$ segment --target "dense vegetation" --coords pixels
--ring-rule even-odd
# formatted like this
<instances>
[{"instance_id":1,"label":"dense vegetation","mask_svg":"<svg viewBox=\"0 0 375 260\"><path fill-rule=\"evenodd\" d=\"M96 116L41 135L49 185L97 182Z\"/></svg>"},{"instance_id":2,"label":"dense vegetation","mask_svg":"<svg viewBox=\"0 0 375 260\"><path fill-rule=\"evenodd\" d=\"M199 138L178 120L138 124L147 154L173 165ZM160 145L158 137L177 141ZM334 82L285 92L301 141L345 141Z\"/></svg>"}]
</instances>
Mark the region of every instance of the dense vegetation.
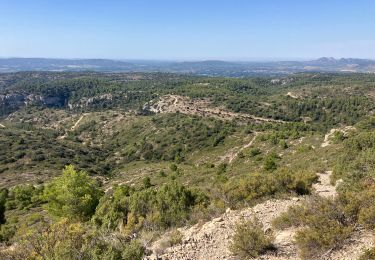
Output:
<instances>
[{"instance_id":1,"label":"dense vegetation","mask_svg":"<svg viewBox=\"0 0 375 260\"><path fill-rule=\"evenodd\" d=\"M25 101L37 106L48 107L73 108L79 111L89 111L101 109L129 109L142 110L143 105L158 96L173 93L197 98L210 97L215 104L224 105L232 111L249 113L258 116L289 121L301 121L307 117L314 122L318 122L326 128L338 124L352 124L366 115L367 111L374 109L373 97L364 95L374 87L375 75L361 74L351 76L328 74L305 75L301 74L275 82L268 78L230 79L226 78L207 78L167 74L94 74L90 76L80 73L35 73L4 74L0 80L0 94L14 94L14 98L5 99L0 104L0 115L4 116L23 105ZM296 99L289 96L281 95L285 90L297 91L300 98ZM13 100L18 98L19 103Z\"/></svg>"}]
</instances>

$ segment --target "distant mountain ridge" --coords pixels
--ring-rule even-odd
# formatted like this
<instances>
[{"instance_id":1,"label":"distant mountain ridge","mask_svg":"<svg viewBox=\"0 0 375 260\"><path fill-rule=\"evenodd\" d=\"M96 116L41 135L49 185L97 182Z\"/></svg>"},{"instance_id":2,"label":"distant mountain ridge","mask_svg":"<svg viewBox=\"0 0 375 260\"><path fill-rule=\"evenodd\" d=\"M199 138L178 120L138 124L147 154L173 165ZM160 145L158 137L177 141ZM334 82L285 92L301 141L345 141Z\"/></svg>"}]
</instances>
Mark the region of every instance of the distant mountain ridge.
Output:
<instances>
[{"instance_id":1,"label":"distant mountain ridge","mask_svg":"<svg viewBox=\"0 0 375 260\"><path fill-rule=\"evenodd\" d=\"M88 71L111 72L161 72L184 73L214 76L227 76L238 77L265 74L288 74L300 72L308 72L312 71L321 72L350 72L375 73L375 60L351 58L343 58L337 59L330 57L323 57L318 59L309 61L265 61L233 62L217 60L191 61L176 62L170 61L149 61L145 62L141 61L128 61L105 59L60 59L38 58L0 58L0 72L37 71Z\"/></svg>"}]
</instances>

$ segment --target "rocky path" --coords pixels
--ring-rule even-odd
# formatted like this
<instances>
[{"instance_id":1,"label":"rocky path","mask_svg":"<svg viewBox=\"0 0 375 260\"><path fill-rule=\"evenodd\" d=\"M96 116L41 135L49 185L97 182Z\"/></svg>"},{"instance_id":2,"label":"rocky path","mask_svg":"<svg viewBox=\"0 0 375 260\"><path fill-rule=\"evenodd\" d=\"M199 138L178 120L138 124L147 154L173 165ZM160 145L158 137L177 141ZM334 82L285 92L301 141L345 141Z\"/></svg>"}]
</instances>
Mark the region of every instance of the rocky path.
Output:
<instances>
[{"instance_id":1,"label":"rocky path","mask_svg":"<svg viewBox=\"0 0 375 260\"><path fill-rule=\"evenodd\" d=\"M144 259L164 259L199 260L234 259L238 259L231 255L228 247L234 232L234 228L239 221L245 221L257 217L263 224L266 231L271 228L271 223L273 219L283 213L291 206L297 205L305 198L295 197L293 198L280 200L272 199L253 207L240 210L232 210L228 209L222 216L202 224L197 224L191 227L178 229L183 236L182 243L163 250L162 246L163 238L155 242L150 249L154 254ZM363 230L357 230L343 248L339 250L330 252L326 255L324 259L356 259L361 253L363 249L372 246L373 235ZM297 230L294 228L275 232L275 244L277 252L264 255L258 259L299 259L297 249L293 242L293 237ZM314 185L315 193L325 197L336 196L336 192L335 187L330 184L330 179L331 171L319 174L319 182Z\"/></svg>"},{"instance_id":2,"label":"rocky path","mask_svg":"<svg viewBox=\"0 0 375 260\"><path fill-rule=\"evenodd\" d=\"M230 164L234 161L243 150L250 147L254 142L255 141L257 136L260 133L256 132L255 133L253 137L250 141L250 142L240 147L235 147L229 150L228 150L226 154L219 157L219 160L217 164L224 163L222 162L227 162Z\"/></svg>"},{"instance_id":3,"label":"rocky path","mask_svg":"<svg viewBox=\"0 0 375 260\"><path fill-rule=\"evenodd\" d=\"M82 121L84 117L88 115L90 113L86 113L82 114L72 127L71 126L70 131L74 131L79 125L81 121ZM68 136L68 132L65 132L65 134L56 138L59 140L62 140L66 138Z\"/></svg>"},{"instance_id":4,"label":"rocky path","mask_svg":"<svg viewBox=\"0 0 375 260\"><path fill-rule=\"evenodd\" d=\"M318 182L312 185L315 191L319 196L326 197L333 197L337 195L336 187L341 181L340 180L336 182L336 186L335 186L331 185L330 181L330 177L332 173L332 171L327 171L324 173L319 173L317 174L319 178Z\"/></svg>"},{"instance_id":5,"label":"rocky path","mask_svg":"<svg viewBox=\"0 0 375 260\"><path fill-rule=\"evenodd\" d=\"M239 149L233 156L229 158L229 163L232 163L234 159L236 159L241 152L245 149L250 147L253 144L257 137L259 133L257 132L255 132L254 136L249 143L246 144Z\"/></svg>"},{"instance_id":6,"label":"rocky path","mask_svg":"<svg viewBox=\"0 0 375 260\"><path fill-rule=\"evenodd\" d=\"M70 130L73 131L77 128L79 124L82 120L87 114L88 113L83 113L85 114L82 114L78 120L76 122L71 128Z\"/></svg>"}]
</instances>

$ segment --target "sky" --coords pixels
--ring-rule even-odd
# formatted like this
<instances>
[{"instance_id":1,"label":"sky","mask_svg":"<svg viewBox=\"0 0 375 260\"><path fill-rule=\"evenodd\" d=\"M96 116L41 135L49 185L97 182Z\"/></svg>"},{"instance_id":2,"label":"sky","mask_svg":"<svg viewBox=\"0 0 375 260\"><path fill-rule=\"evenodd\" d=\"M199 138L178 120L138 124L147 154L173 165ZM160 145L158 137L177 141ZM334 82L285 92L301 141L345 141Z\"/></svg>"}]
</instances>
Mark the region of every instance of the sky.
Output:
<instances>
[{"instance_id":1,"label":"sky","mask_svg":"<svg viewBox=\"0 0 375 260\"><path fill-rule=\"evenodd\" d=\"M336 57L375 58L375 0L210 0L47 0L0 0L0 57L88 58L171 60L201 60L210 59L233 60L274 60L311 59L321 57Z\"/></svg>"}]
</instances>

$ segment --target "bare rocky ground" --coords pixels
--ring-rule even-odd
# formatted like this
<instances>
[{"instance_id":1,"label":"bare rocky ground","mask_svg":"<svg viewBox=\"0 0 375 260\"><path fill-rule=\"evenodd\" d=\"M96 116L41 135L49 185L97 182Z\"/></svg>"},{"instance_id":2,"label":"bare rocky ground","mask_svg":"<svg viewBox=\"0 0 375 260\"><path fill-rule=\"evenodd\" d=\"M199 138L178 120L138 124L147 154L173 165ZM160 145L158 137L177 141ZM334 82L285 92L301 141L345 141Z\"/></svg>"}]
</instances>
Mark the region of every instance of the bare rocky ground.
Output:
<instances>
[{"instance_id":1,"label":"bare rocky ground","mask_svg":"<svg viewBox=\"0 0 375 260\"><path fill-rule=\"evenodd\" d=\"M351 126L347 126L343 128L335 128L330 130L330 132L325 135L323 143L322 142L321 147L326 147L330 145L331 143L331 139L334 135L337 132L341 132L345 135L349 134L351 131L355 131L356 130L355 127Z\"/></svg>"},{"instance_id":2,"label":"bare rocky ground","mask_svg":"<svg viewBox=\"0 0 375 260\"><path fill-rule=\"evenodd\" d=\"M176 95L166 95L161 97L157 100L152 102L149 108L150 111L156 113L175 113L177 112L185 114L202 116L207 117L212 117L224 120L231 120L235 119L250 120L264 122L284 123L284 121L272 119L257 117L249 114L230 112L221 107L213 107L208 99L190 99L189 97Z\"/></svg>"},{"instance_id":3,"label":"bare rocky ground","mask_svg":"<svg viewBox=\"0 0 375 260\"><path fill-rule=\"evenodd\" d=\"M285 211L291 206L297 205L308 197L294 197L289 199L272 199L252 207L241 210L228 210L219 217L203 224L197 224L191 227L184 227L179 229L183 238L180 244L164 249L162 242L169 238L167 234L149 248L154 253L150 256L144 258L148 260L157 259L207 260L222 259L238 259L229 252L228 246L234 233L234 228L238 222L249 220L256 216L262 222L266 232L272 230L271 221ZM342 248L327 252L321 259L331 259L335 260L348 259L357 259L362 253L364 249L370 248L373 244L374 237L371 233L361 229L357 229ZM275 246L277 250L261 256L257 259L299 259L297 247L293 244L293 238L297 230L294 227L289 229L280 231L274 231L275 237ZM331 171L326 172L319 174L319 182L314 185L315 193L320 196L330 197L336 195L336 188L330 184L330 179Z\"/></svg>"}]
</instances>

